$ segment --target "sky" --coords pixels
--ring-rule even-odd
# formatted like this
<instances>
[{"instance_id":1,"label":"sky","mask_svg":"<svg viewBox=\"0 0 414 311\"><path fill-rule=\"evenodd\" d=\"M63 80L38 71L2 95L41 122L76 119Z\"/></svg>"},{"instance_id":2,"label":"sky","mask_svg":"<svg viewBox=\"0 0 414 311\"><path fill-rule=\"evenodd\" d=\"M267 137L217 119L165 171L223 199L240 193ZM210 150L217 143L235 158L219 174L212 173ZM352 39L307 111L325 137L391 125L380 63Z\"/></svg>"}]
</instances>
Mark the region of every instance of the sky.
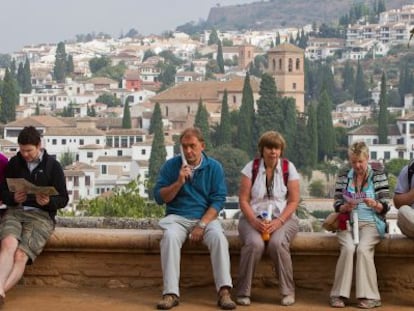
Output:
<instances>
[{"instance_id":1,"label":"sky","mask_svg":"<svg viewBox=\"0 0 414 311\"><path fill-rule=\"evenodd\" d=\"M222 6L256 2L253 0L72 0L68 1L58 0L1 0L0 29L0 53L9 53L20 50L25 45L44 43L55 43L66 40L75 39L77 34L97 33L101 32L106 33L116 38L134 28L142 35L159 34L166 30L173 30L178 26L191 21L197 22L201 19L206 20L210 9L218 4Z\"/></svg>"}]
</instances>

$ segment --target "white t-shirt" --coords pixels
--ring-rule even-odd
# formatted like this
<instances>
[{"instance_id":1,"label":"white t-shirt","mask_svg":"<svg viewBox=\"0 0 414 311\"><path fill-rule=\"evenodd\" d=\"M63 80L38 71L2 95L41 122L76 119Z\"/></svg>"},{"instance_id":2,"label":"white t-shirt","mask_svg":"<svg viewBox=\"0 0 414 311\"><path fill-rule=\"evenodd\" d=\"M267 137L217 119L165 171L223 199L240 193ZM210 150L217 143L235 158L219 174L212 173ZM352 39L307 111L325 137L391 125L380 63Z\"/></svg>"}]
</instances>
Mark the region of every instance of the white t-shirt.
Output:
<instances>
[{"instance_id":1,"label":"white t-shirt","mask_svg":"<svg viewBox=\"0 0 414 311\"><path fill-rule=\"evenodd\" d=\"M272 193L270 199L268 196L266 184L266 173L263 160L261 158L257 175L251 190L251 200L250 204L258 217L263 211L267 211L270 204L274 217L278 217L283 211L287 203L286 196L287 192L287 188L284 183L282 168L282 161L280 158L275 170ZM299 175L293 163L289 161L288 172L289 172L288 181L299 179ZM252 178L252 171L253 159L242 169L241 173L250 179Z\"/></svg>"}]
</instances>

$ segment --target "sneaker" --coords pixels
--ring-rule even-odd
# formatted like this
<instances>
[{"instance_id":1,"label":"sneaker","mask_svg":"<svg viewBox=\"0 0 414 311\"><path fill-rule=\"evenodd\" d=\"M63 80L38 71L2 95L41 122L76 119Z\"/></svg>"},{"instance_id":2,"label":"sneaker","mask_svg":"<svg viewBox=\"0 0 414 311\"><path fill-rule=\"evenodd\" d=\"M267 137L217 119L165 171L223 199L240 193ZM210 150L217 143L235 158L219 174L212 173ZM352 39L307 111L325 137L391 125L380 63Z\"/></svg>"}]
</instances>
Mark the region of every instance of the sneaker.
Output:
<instances>
[{"instance_id":1,"label":"sneaker","mask_svg":"<svg viewBox=\"0 0 414 311\"><path fill-rule=\"evenodd\" d=\"M159 301L157 305L157 309L162 310L168 310L174 307L179 305L179 297L174 294L165 294L162 299L162 300Z\"/></svg>"},{"instance_id":2,"label":"sneaker","mask_svg":"<svg viewBox=\"0 0 414 311\"><path fill-rule=\"evenodd\" d=\"M359 299L358 306L358 308L369 309L370 309L382 306L381 305L381 301L380 300L370 299Z\"/></svg>"},{"instance_id":3,"label":"sneaker","mask_svg":"<svg viewBox=\"0 0 414 311\"><path fill-rule=\"evenodd\" d=\"M250 297L246 296L240 296L236 298L236 302L238 305L245 306L249 306L251 303Z\"/></svg>"},{"instance_id":4,"label":"sneaker","mask_svg":"<svg viewBox=\"0 0 414 311\"><path fill-rule=\"evenodd\" d=\"M293 295L286 295L282 298L281 303L281 305L285 306L289 306L294 304L295 302L295 296Z\"/></svg>"},{"instance_id":5,"label":"sneaker","mask_svg":"<svg viewBox=\"0 0 414 311\"><path fill-rule=\"evenodd\" d=\"M345 307L345 303L343 298L341 297L335 296L331 296L329 302L331 307L336 308L343 308Z\"/></svg>"},{"instance_id":6,"label":"sneaker","mask_svg":"<svg viewBox=\"0 0 414 311\"><path fill-rule=\"evenodd\" d=\"M221 309L226 310L232 310L236 308L236 304L231 298L230 292L227 290L221 290L219 294L219 298L217 304Z\"/></svg>"}]
</instances>

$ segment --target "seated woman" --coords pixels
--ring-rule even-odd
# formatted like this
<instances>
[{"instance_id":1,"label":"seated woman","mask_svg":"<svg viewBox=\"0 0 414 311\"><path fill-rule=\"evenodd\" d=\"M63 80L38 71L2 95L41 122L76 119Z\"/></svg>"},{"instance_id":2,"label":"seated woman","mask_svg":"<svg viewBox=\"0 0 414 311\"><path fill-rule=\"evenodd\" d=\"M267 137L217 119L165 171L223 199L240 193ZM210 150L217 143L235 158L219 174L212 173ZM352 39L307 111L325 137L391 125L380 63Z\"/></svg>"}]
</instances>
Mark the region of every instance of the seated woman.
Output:
<instances>
[{"instance_id":1,"label":"seated woman","mask_svg":"<svg viewBox=\"0 0 414 311\"><path fill-rule=\"evenodd\" d=\"M375 247L384 235L386 227L385 216L389 209L389 186L387 177L383 170L382 165L368 163L369 157L369 150L364 142L356 142L348 149L348 156L351 167L343 170L338 174L335 187L334 206L335 210L340 213L340 229L337 233L338 240L340 245L340 255L337 263L335 277L330 296L330 305L337 308L345 307L345 303L350 295L353 273L354 255L356 252L356 279L355 288L359 308L372 308L381 306L381 302L378 287L374 256Z\"/></svg>"},{"instance_id":2,"label":"seated woman","mask_svg":"<svg viewBox=\"0 0 414 311\"><path fill-rule=\"evenodd\" d=\"M285 140L278 132L270 131L263 134L260 138L258 145L261 158L259 162L251 161L243 168L240 187L239 200L242 215L239 221L238 230L242 244L237 289L237 298L236 302L240 305L250 305L251 285L256 265L259 261L267 246L267 250L278 271L280 290L282 297L281 304L286 306L291 305L295 302L295 288L290 250L290 243L298 231L299 223L295 213L298 206L300 197L299 190L299 176L293 163L281 158L285 147ZM265 212L268 216L268 222L264 218Z\"/></svg>"}]
</instances>

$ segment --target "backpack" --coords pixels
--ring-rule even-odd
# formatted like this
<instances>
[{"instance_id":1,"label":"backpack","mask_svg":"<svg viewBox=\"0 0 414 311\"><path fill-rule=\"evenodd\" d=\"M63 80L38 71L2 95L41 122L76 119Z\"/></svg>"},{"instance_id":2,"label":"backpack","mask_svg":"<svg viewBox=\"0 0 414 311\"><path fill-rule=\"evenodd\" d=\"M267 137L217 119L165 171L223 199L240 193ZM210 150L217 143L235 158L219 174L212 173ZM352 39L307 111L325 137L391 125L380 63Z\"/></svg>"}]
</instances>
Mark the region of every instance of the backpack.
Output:
<instances>
[{"instance_id":1,"label":"backpack","mask_svg":"<svg viewBox=\"0 0 414 311\"><path fill-rule=\"evenodd\" d=\"M284 158L282 158L282 170L284 183L287 188L287 184L289 175L289 163L288 159ZM253 160L252 171L252 178L251 180L253 185L258 173L260 161L260 158L258 157Z\"/></svg>"}]
</instances>

